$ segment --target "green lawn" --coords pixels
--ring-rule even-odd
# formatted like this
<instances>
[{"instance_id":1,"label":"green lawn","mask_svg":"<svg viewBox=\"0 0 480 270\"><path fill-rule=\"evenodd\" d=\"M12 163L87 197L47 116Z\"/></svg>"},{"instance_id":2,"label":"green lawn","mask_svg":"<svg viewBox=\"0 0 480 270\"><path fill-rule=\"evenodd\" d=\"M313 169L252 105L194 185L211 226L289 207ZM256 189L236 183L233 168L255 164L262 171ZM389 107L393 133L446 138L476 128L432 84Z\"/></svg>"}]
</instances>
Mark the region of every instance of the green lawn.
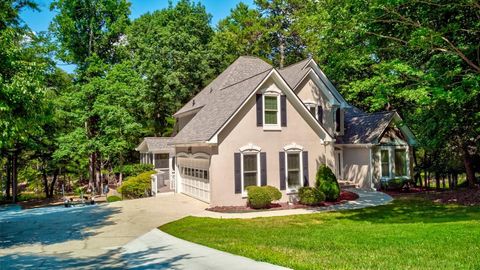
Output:
<instances>
[{"instance_id":1,"label":"green lawn","mask_svg":"<svg viewBox=\"0 0 480 270\"><path fill-rule=\"evenodd\" d=\"M470 207L436 204L420 199L398 199L388 205L358 210L282 217L262 218L247 220L232 220L189 217L164 225L160 229L177 237L228 252L296 269L480 269L480 207Z\"/></svg>"}]
</instances>

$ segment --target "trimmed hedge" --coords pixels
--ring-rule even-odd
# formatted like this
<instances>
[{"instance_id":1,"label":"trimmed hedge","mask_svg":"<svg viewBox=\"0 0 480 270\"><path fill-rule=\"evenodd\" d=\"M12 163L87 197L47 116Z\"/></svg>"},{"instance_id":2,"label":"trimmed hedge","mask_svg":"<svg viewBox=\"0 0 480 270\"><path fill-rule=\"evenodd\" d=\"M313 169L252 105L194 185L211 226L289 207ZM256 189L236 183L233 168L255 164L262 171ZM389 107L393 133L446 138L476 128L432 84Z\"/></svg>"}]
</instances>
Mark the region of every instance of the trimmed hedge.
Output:
<instances>
[{"instance_id":1,"label":"trimmed hedge","mask_svg":"<svg viewBox=\"0 0 480 270\"><path fill-rule=\"evenodd\" d=\"M318 170L316 176L316 186L319 191L323 192L325 196L327 201L336 201L340 194L340 187L338 183L335 175L329 167L325 165L321 165Z\"/></svg>"},{"instance_id":2,"label":"trimmed hedge","mask_svg":"<svg viewBox=\"0 0 480 270\"><path fill-rule=\"evenodd\" d=\"M107 202L111 202L122 201L122 198L118 196L114 195L110 196L107 197Z\"/></svg>"},{"instance_id":3,"label":"trimmed hedge","mask_svg":"<svg viewBox=\"0 0 480 270\"><path fill-rule=\"evenodd\" d=\"M123 197L128 198L137 198L148 197L151 192L151 175L157 172L154 171L149 171L140 174L136 176L127 178L122 184L118 190L122 195Z\"/></svg>"},{"instance_id":4,"label":"trimmed hedge","mask_svg":"<svg viewBox=\"0 0 480 270\"><path fill-rule=\"evenodd\" d=\"M270 196L272 201L277 201L281 199L282 195L282 194L278 188L271 186L265 186L261 188L263 188L268 192Z\"/></svg>"},{"instance_id":5,"label":"trimmed hedge","mask_svg":"<svg viewBox=\"0 0 480 270\"><path fill-rule=\"evenodd\" d=\"M272 201L280 200L282 196L281 192L275 187L271 186L250 186L246 188L248 195L247 204L252 208L257 209L268 208Z\"/></svg>"},{"instance_id":6,"label":"trimmed hedge","mask_svg":"<svg viewBox=\"0 0 480 270\"><path fill-rule=\"evenodd\" d=\"M316 205L324 201L325 201L325 194L321 191L316 188L310 187L301 187L298 191L299 201L301 204L308 205Z\"/></svg>"},{"instance_id":7,"label":"trimmed hedge","mask_svg":"<svg viewBox=\"0 0 480 270\"><path fill-rule=\"evenodd\" d=\"M249 186L248 188L247 186L248 198L248 204L251 208L258 209L266 208L270 205L272 200L271 196L267 190L265 188L257 186Z\"/></svg>"}]
</instances>

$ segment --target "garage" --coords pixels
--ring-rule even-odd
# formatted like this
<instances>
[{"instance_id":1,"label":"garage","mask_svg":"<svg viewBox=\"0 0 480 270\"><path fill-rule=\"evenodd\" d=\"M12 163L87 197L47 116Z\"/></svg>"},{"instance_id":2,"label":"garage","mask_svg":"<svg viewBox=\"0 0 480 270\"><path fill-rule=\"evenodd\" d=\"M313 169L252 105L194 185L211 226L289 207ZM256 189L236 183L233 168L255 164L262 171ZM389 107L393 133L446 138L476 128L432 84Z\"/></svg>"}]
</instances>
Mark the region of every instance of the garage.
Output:
<instances>
[{"instance_id":1,"label":"garage","mask_svg":"<svg viewBox=\"0 0 480 270\"><path fill-rule=\"evenodd\" d=\"M208 154L200 153L193 154L181 153L177 153L177 160L180 182L179 191L187 195L205 202L210 202L210 183L209 179L210 175L209 171L210 157Z\"/></svg>"}]
</instances>

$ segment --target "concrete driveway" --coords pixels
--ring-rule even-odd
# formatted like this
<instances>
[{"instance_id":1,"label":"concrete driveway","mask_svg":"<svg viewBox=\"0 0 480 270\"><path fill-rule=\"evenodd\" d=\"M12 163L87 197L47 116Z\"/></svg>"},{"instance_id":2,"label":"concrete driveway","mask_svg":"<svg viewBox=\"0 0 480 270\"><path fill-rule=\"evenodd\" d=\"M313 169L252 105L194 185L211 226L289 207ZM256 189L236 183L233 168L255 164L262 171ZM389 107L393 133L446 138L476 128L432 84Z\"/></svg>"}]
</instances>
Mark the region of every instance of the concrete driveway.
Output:
<instances>
[{"instance_id":1,"label":"concrete driveway","mask_svg":"<svg viewBox=\"0 0 480 270\"><path fill-rule=\"evenodd\" d=\"M123 246L129 242L149 232L160 225L170 222L183 217L201 212L206 208L207 204L180 194L168 194L152 198L124 201L100 205L70 208L58 207L51 207L26 210L22 210L13 208L0 210L0 269L20 269L31 267L48 269L55 268L82 268L100 269L103 265L107 269L125 267L125 263L122 259Z\"/></svg>"}]
</instances>

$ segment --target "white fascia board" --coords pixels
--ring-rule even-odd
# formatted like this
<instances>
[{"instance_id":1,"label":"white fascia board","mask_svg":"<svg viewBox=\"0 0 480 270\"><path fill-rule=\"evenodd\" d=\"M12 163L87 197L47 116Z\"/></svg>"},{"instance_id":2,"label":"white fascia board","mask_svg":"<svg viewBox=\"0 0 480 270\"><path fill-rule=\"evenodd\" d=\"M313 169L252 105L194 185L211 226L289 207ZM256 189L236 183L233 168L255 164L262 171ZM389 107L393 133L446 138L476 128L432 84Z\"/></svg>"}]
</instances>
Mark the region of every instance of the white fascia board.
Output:
<instances>
[{"instance_id":1,"label":"white fascia board","mask_svg":"<svg viewBox=\"0 0 480 270\"><path fill-rule=\"evenodd\" d=\"M401 126L397 126L403 133L407 138L409 146L410 145L415 146L417 143L415 136L408 126L404 125L399 125ZM403 120L397 112L395 112L392 120L393 120L397 123L403 122Z\"/></svg>"},{"instance_id":2,"label":"white fascia board","mask_svg":"<svg viewBox=\"0 0 480 270\"><path fill-rule=\"evenodd\" d=\"M325 83L328 88L339 102L340 102L342 108L343 107L349 107L349 105L331 82L324 73L319 67L317 63L312 59L306 64L310 66L311 66L316 73L317 73L321 80Z\"/></svg>"}]
</instances>

